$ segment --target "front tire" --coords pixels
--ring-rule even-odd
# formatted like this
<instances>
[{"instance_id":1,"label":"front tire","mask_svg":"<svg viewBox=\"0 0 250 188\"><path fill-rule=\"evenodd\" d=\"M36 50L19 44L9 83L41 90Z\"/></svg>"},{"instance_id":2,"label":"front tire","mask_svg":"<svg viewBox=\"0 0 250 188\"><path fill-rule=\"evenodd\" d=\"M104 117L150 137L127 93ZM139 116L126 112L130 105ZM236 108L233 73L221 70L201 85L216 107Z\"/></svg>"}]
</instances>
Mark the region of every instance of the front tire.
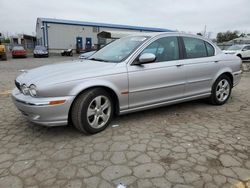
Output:
<instances>
[{"instance_id":1,"label":"front tire","mask_svg":"<svg viewBox=\"0 0 250 188\"><path fill-rule=\"evenodd\" d=\"M212 89L212 93L209 99L209 102L212 104L217 105L221 105L225 104L230 97L232 88L232 82L229 77L225 75L221 75L215 82L213 85Z\"/></svg>"},{"instance_id":2,"label":"front tire","mask_svg":"<svg viewBox=\"0 0 250 188\"><path fill-rule=\"evenodd\" d=\"M76 128L82 132L90 134L94 134L99 132L103 130L108 126L112 119L114 110L114 107L112 99L109 94L109 93L104 90L100 88L99 88L88 90L79 95L73 104L72 108L71 115L72 122L75 127Z\"/></svg>"}]
</instances>

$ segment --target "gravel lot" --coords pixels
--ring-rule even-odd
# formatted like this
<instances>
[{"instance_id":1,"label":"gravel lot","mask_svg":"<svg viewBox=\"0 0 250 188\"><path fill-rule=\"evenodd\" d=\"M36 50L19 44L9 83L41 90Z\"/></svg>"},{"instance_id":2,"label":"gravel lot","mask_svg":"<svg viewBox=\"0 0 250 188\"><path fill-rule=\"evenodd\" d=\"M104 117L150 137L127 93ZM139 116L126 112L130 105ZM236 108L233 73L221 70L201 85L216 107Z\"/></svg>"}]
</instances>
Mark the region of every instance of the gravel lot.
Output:
<instances>
[{"instance_id":1,"label":"gravel lot","mask_svg":"<svg viewBox=\"0 0 250 188\"><path fill-rule=\"evenodd\" d=\"M117 126L107 128L104 132L90 136L83 135L70 126L49 128L36 125L28 122L13 105L7 91L14 87L14 80L20 69L28 69L65 60L72 60L71 57L55 57L43 58L10 59L6 62L0 62L0 166L0 188L35 187L114 187L121 182L129 187L162 187L187 188L196 187L200 188L229 187L250 188L250 72L244 72L241 83L233 90L231 99L223 106L212 106L201 101L196 101L132 114L116 117L112 124Z\"/></svg>"}]
</instances>

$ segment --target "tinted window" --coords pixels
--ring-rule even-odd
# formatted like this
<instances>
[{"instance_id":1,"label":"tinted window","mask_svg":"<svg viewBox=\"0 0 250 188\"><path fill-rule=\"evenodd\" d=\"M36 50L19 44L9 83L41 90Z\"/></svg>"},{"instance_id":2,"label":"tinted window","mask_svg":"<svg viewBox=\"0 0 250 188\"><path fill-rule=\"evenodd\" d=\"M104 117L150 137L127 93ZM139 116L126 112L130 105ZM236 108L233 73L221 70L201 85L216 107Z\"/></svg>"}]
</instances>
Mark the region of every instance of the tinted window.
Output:
<instances>
[{"instance_id":1,"label":"tinted window","mask_svg":"<svg viewBox=\"0 0 250 188\"><path fill-rule=\"evenodd\" d=\"M36 45L35 50L45 50L47 49L43 46L37 46Z\"/></svg>"},{"instance_id":2,"label":"tinted window","mask_svg":"<svg viewBox=\"0 0 250 188\"><path fill-rule=\"evenodd\" d=\"M210 44L206 42L205 42L207 50L208 57L209 56L214 56L214 51L215 53L214 47Z\"/></svg>"},{"instance_id":3,"label":"tinted window","mask_svg":"<svg viewBox=\"0 0 250 188\"><path fill-rule=\"evenodd\" d=\"M242 49L245 50L250 50L250 46L246 46Z\"/></svg>"},{"instance_id":4,"label":"tinted window","mask_svg":"<svg viewBox=\"0 0 250 188\"><path fill-rule=\"evenodd\" d=\"M157 39L156 41L152 42L149 46L145 48L141 54L147 53L151 53L155 54L156 58L156 61L154 62L159 62L175 60L179 59L179 52L178 41L177 37L165 37L163 38Z\"/></svg>"},{"instance_id":5,"label":"tinted window","mask_svg":"<svg viewBox=\"0 0 250 188\"><path fill-rule=\"evenodd\" d=\"M184 44L186 52L187 58L195 58L206 57L207 55L206 47L204 41L199 39L187 37L183 37Z\"/></svg>"}]
</instances>

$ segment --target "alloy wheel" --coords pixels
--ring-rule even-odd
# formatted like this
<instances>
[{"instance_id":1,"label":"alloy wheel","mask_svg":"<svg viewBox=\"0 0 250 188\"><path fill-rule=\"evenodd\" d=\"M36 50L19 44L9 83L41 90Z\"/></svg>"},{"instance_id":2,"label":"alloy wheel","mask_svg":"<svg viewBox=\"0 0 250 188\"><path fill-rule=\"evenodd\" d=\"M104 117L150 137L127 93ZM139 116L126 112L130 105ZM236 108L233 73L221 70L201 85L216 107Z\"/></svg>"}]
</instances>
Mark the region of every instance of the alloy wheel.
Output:
<instances>
[{"instance_id":1,"label":"alloy wheel","mask_svg":"<svg viewBox=\"0 0 250 188\"><path fill-rule=\"evenodd\" d=\"M92 128L98 129L104 126L108 121L111 115L111 103L109 99L105 96L98 96L94 98L90 103L87 110L87 118L88 122Z\"/></svg>"},{"instance_id":2,"label":"alloy wheel","mask_svg":"<svg viewBox=\"0 0 250 188\"><path fill-rule=\"evenodd\" d=\"M229 80L223 79L218 83L218 84L216 88L216 97L218 101L223 102L229 97L230 91L230 87L231 87L229 82L227 81Z\"/></svg>"}]
</instances>

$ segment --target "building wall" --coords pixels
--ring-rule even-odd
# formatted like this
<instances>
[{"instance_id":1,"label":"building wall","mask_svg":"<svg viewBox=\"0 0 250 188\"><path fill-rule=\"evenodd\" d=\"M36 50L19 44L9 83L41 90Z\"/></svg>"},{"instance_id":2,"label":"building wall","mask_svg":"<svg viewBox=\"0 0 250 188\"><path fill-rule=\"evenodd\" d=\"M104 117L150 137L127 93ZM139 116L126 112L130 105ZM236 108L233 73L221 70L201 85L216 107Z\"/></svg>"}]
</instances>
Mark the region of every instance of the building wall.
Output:
<instances>
[{"instance_id":1,"label":"building wall","mask_svg":"<svg viewBox=\"0 0 250 188\"><path fill-rule=\"evenodd\" d=\"M71 25L62 23L51 23L43 22L38 18L36 27L37 39L37 44L47 46L51 53L52 52L59 52L63 49L69 49L67 48L76 49L76 38L78 37L82 37L82 43L83 49L85 48L86 40L86 38L91 38L92 40L92 46L97 45L98 41L97 34L102 31L113 31L134 32L142 32L139 30L127 29L115 28L101 27L89 26ZM109 42L109 40L106 41Z\"/></svg>"},{"instance_id":2,"label":"building wall","mask_svg":"<svg viewBox=\"0 0 250 188\"><path fill-rule=\"evenodd\" d=\"M76 25L58 24L49 23L48 25L47 23L47 28L48 32L47 33L45 31L45 41L47 40L46 34L48 35L48 48L49 48L51 52L58 52L63 49L69 49L67 48L76 49L76 38L78 37L82 37L83 49L85 48L86 38L92 38L92 45L97 45L98 41L97 34L102 31L120 31L137 32L141 32L138 30L121 29L113 28L95 27L95 28L91 26L80 26ZM43 33L41 32L38 34L40 35ZM46 46L47 42L45 42L45 46ZM46 28L46 24L45 22L45 26Z\"/></svg>"},{"instance_id":3,"label":"building wall","mask_svg":"<svg viewBox=\"0 0 250 188\"><path fill-rule=\"evenodd\" d=\"M76 49L76 38L78 37L82 37L83 48L85 47L86 39L86 37L92 38L92 44L97 44L98 40L97 41L97 36L98 30L97 33L93 32L93 27L83 26L66 25L60 24L53 24L49 23L48 32L48 43L49 49L58 50L66 49L70 48L72 49Z\"/></svg>"},{"instance_id":4,"label":"building wall","mask_svg":"<svg viewBox=\"0 0 250 188\"><path fill-rule=\"evenodd\" d=\"M43 31L44 29L40 27L42 27L42 23L40 19L38 19L37 22L36 26L36 30L37 44L40 45L46 45L44 44L43 35Z\"/></svg>"}]
</instances>

